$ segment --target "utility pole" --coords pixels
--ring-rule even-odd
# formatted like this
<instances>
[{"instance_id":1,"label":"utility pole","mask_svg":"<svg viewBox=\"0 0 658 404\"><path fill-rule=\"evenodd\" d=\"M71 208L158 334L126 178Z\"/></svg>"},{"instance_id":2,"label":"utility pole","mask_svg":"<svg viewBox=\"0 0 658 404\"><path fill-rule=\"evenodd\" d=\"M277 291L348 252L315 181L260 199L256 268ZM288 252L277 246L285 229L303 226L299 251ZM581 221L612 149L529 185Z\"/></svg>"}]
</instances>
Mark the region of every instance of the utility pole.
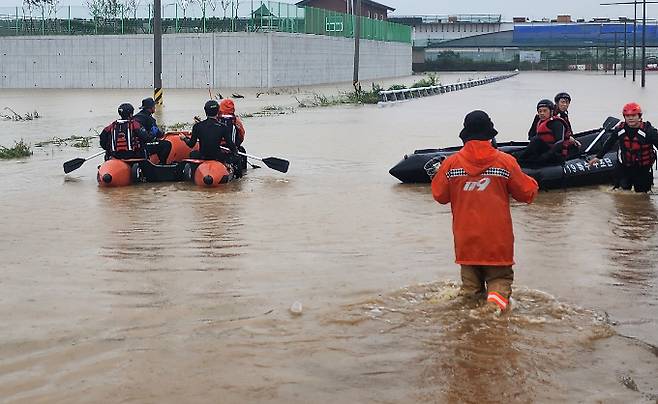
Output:
<instances>
[{"instance_id":1,"label":"utility pole","mask_svg":"<svg viewBox=\"0 0 658 404\"><path fill-rule=\"evenodd\" d=\"M627 21L627 17L623 17L624 25L624 47L623 68L623 75L625 79L627 76Z\"/></svg>"},{"instance_id":2,"label":"utility pole","mask_svg":"<svg viewBox=\"0 0 658 404\"><path fill-rule=\"evenodd\" d=\"M632 81L635 82L636 80L636 60L637 38L636 34L637 26L637 0L635 0L634 3L634 11L633 34L633 66Z\"/></svg>"},{"instance_id":3,"label":"utility pole","mask_svg":"<svg viewBox=\"0 0 658 404\"><path fill-rule=\"evenodd\" d=\"M153 63L154 69L154 99L157 105L163 105L162 76L162 35L161 12L161 0L154 0L153 28L154 36L154 59Z\"/></svg>"},{"instance_id":4,"label":"utility pole","mask_svg":"<svg viewBox=\"0 0 658 404\"><path fill-rule=\"evenodd\" d=\"M355 7L353 7L354 22L354 38L355 42L354 47L354 62L353 81L353 85L356 91L358 91L359 73L359 63L360 45L361 5L361 0L353 0L355 3Z\"/></svg>"},{"instance_id":5,"label":"utility pole","mask_svg":"<svg viewBox=\"0 0 658 404\"><path fill-rule=\"evenodd\" d=\"M646 83L646 0L643 0L643 13L642 36L642 60L641 83L641 87L644 88Z\"/></svg>"},{"instance_id":6,"label":"utility pole","mask_svg":"<svg viewBox=\"0 0 658 404\"><path fill-rule=\"evenodd\" d=\"M615 30L614 35L614 56L613 75L617 76L617 66L618 54L617 37L617 33Z\"/></svg>"},{"instance_id":7,"label":"utility pole","mask_svg":"<svg viewBox=\"0 0 658 404\"><path fill-rule=\"evenodd\" d=\"M643 8L642 37L642 57L641 86L645 88L646 80L646 4L651 3L656 4L658 1L653 1L641 0ZM637 29L637 10L638 0L633 0L633 1L609 3L601 3L600 5L608 6L611 5L628 5L632 4L634 7L633 36L633 81L635 81L636 73L636 59L637 37L636 33Z\"/></svg>"}]
</instances>

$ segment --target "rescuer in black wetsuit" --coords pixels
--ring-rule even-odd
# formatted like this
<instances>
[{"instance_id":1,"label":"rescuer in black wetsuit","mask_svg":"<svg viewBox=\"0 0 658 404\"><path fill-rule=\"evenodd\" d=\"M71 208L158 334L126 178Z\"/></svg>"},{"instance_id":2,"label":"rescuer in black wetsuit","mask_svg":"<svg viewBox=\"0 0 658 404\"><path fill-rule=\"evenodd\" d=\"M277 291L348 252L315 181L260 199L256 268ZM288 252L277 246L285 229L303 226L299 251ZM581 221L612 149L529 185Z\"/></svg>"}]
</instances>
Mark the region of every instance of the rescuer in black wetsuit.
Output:
<instances>
[{"instance_id":1,"label":"rescuer in black wetsuit","mask_svg":"<svg viewBox=\"0 0 658 404\"><path fill-rule=\"evenodd\" d=\"M204 106L204 110L208 118L193 125L191 137L189 138L181 134L179 137L192 149L199 141L199 151L192 151L189 157L193 158L207 160L215 160L227 163L235 163L237 154L237 148L232 138L232 131L226 124L218 120L219 105L215 100L209 100ZM220 144L224 144L229 151L223 150Z\"/></svg>"}]
</instances>

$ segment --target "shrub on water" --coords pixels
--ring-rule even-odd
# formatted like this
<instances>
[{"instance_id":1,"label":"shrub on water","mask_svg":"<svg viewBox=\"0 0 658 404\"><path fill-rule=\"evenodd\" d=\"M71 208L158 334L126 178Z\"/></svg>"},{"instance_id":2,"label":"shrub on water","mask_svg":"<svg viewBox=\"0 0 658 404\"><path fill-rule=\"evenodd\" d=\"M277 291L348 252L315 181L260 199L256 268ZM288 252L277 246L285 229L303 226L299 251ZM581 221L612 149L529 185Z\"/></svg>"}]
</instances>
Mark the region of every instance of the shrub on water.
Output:
<instances>
[{"instance_id":1,"label":"shrub on water","mask_svg":"<svg viewBox=\"0 0 658 404\"><path fill-rule=\"evenodd\" d=\"M417 88L435 86L440 85L438 78L435 74L429 74L428 76L412 84L411 88Z\"/></svg>"},{"instance_id":2,"label":"shrub on water","mask_svg":"<svg viewBox=\"0 0 658 404\"><path fill-rule=\"evenodd\" d=\"M176 132L184 130L190 130L192 126L192 124L187 122L177 122L170 125L161 125L161 130L164 132Z\"/></svg>"},{"instance_id":3,"label":"shrub on water","mask_svg":"<svg viewBox=\"0 0 658 404\"><path fill-rule=\"evenodd\" d=\"M314 93L312 99L307 99L301 100L295 97L298 103L300 108L321 107L333 106L347 104L377 104L380 98L379 94L382 90L381 86L373 83L370 91L358 90L342 93L337 96L327 96L323 94Z\"/></svg>"},{"instance_id":4,"label":"shrub on water","mask_svg":"<svg viewBox=\"0 0 658 404\"><path fill-rule=\"evenodd\" d=\"M76 139L72 144L73 147L80 148L88 148L91 146L90 141L91 138L87 137L83 137Z\"/></svg>"},{"instance_id":5,"label":"shrub on water","mask_svg":"<svg viewBox=\"0 0 658 404\"><path fill-rule=\"evenodd\" d=\"M388 91L401 90L408 88L404 85L398 84L394 84L388 88Z\"/></svg>"},{"instance_id":6,"label":"shrub on water","mask_svg":"<svg viewBox=\"0 0 658 404\"><path fill-rule=\"evenodd\" d=\"M381 85L373 83L371 91L356 90L352 92L346 94L347 103L368 104L376 104L380 101L380 96L379 94L382 90Z\"/></svg>"},{"instance_id":7,"label":"shrub on water","mask_svg":"<svg viewBox=\"0 0 658 404\"><path fill-rule=\"evenodd\" d=\"M8 148L0 145L0 159L7 159L27 157L33 154L29 144L25 143L23 139L19 141L15 142L14 147Z\"/></svg>"}]
</instances>

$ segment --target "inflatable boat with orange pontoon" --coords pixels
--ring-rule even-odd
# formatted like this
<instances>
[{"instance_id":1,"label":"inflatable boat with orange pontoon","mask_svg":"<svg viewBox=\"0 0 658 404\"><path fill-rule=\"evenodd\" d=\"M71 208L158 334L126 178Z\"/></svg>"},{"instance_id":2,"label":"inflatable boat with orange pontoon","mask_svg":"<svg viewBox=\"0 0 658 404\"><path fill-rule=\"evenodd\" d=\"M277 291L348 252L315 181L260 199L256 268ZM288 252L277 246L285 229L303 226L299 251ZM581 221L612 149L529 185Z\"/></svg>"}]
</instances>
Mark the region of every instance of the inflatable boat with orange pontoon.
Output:
<instances>
[{"instance_id":1,"label":"inflatable boat with orange pontoon","mask_svg":"<svg viewBox=\"0 0 658 404\"><path fill-rule=\"evenodd\" d=\"M99 165L97 175L98 184L102 187L120 187L142 182L167 182L189 180L202 187L217 187L236 179L237 167L217 161L190 159L190 151L198 149L198 145L193 149L189 148L179 137L180 133L190 137L190 131L166 132L164 139L172 143L172 148L167 161L161 165L157 156L153 155L148 159L118 159L112 158ZM289 167L289 161L275 157L260 158L243 152L238 152L244 158L239 162L242 173L247 169L247 158L261 161L269 168L286 173ZM78 158L65 162L63 166L65 174L69 173L79 168L87 161L106 153L102 151L86 158ZM251 164L254 169L259 167Z\"/></svg>"}]
</instances>

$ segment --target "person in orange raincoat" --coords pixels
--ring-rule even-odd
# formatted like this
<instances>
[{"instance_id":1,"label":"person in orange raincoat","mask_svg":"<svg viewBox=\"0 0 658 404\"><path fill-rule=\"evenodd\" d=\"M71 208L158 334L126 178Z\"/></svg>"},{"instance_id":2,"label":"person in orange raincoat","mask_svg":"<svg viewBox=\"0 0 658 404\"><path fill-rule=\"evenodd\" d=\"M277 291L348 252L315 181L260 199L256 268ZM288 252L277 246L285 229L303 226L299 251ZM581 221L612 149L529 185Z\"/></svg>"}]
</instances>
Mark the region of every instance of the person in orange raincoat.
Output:
<instances>
[{"instance_id":1,"label":"person in orange raincoat","mask_svg":"<svg viewBox=\"0 0 658 404\"><path fill-rule=\"evenodd\" d=\"M220 112L219 119L227 124L230 128L234 128L234 143L239 147L243 143L245 136L245 130L244 125L242 121L235 113L235 107L233 99L222 99L220 106Z\"/></svg>"},{"instance_id":2,"label":"person in orange raincoat","mask_svg":"<svg viewBox=\"0 0 658 404\"><path fill-rule=\"evenodd\" d=\"M220 108L219 121L228 126L232 134L233 141L237 147L239 152L246 153L246 151L242 145L244 141L246 131L243 122L235 113L235 105L233 99L221 99ZM238 166L239 170L235 173L239 178L242 171L247 169L247 159L244 155L240 157L240 162Z\"/></svg>"},{"instance_id":3,"label":"person in orange raincoat","mask_svg":"<svg viewBox=\"0 0 658 404\"><path fill-rule=\"evenodd\" d=\"M510 195L517 201L531 203L538 192L538 183L523 172L514 157L495 149L490 142L497 134L492 121L484 111L475 110L466 115L463 129L459 135L465 146L457 153L444 160L433 179L431 186L434 199L441 204L451 203L456 263L461 265L461 295L476 298L486 297L488 310L502 312L508 308L514 274L512 267L514 263L514 239L510 209Z\"/></svg>"}]
</instances>

